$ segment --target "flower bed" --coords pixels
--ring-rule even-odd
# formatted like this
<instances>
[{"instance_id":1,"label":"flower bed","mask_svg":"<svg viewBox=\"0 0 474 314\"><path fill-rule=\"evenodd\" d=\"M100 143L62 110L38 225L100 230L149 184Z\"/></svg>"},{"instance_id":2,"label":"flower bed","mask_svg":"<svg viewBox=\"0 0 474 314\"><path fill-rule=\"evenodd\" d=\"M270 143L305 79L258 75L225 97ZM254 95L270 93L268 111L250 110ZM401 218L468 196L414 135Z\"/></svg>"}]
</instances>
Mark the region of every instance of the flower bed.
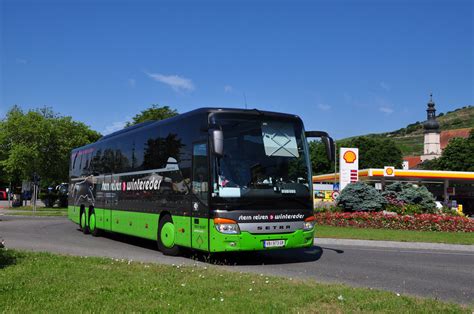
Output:
<instances>
[{"instance_id":1,"label":"flower bed","mask_svg":"<svg viewBox=\"0 0 474 314\"><path fill-rule=\"evenodd\" d=\"M315 214L317 224L346 227L372 228L383 229L397 229L406 230L429 231L464 232L474 232L474 220L464 217L446 215L428 214L401 215L391 214L386 214L382 212L348 212L344 213L332 212L324 212Z\"/></svg>"}]
</instances>

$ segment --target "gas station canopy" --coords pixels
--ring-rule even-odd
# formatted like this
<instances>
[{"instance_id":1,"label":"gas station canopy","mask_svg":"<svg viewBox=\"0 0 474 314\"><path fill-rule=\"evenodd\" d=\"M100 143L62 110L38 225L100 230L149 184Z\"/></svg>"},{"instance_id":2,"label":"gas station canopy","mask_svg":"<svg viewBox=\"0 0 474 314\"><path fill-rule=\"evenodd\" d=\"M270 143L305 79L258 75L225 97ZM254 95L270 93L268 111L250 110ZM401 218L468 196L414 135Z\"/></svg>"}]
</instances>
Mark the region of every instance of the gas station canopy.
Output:
<instances>
[{"instance_id":1,"label":"gas station canopy","mask_svg":"<svg viewBox=\"0 0 474 314\"><path fill-rule=\"evenodd\" d=\"M449 182L464 183L474 183L474 172L445 171L425 170L408 170L394 169L393 174L388 175L385 169L370 168L357 171L359 180L364 181L373 181L378 182L383 181L387 182L394 181L403 181L433 183L444 183L447 179ZM313 178L313 183L330 183L335 181L339 182L339 173L333 174L314 175Z\"/></svg>"},{"instance_id":2,"label":"gas station canopy","mask_svg":"<svg viewBox=\"0 0 474 314\"><path fill-rule=\"evenodd\" d=\"M392 167L386 167L382 169L371 168L358 171L358 180L370 183L381 183L382 187L393 182L410 182L415 184L424 185L434 194L437 199L444 200L445 204L452 200L464 205L465 213L474 214L474 172L446 171L424 170L409 170L395 169ZM317 175L313 176L313 183L325 183L327 184L339 182L339 173Z\"/></svg>"}]
</instances>

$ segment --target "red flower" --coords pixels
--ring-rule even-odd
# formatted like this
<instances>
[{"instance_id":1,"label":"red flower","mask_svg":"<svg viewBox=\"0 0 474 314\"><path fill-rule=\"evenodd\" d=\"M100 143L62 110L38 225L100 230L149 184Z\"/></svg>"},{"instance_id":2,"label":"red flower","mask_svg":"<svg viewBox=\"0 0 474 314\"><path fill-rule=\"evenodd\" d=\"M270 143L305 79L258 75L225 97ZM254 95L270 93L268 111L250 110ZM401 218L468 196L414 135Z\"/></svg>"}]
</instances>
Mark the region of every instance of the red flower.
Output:
<instances>
[{"instance_id":1,"label":"red flower","mask_svg":"<svg viewBox=\"0 0 474 314\"><path fill-rule=\"evenodd\" d=\"M324 225L341 226L352 226L362 228L386 228L391 229L414 230L449 231L454 232L474 232L474 221L465 217L429 214L400 215L386 215L380 212L356 212L338 213L327 212L323 213L319 213L315 215L317 223Z\"/></svg>"}]
</instances>

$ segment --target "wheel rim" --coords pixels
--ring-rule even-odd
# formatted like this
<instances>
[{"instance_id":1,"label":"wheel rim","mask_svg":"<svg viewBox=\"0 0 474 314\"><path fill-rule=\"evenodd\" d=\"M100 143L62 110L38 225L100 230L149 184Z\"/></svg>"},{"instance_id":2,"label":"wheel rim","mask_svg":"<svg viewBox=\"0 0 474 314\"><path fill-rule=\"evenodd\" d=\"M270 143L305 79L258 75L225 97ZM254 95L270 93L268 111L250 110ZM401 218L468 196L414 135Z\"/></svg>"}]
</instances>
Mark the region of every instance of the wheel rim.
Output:
<instances>
[{"instance_id":1,"label":"wheel rim","mask_svg":"<svg viewBox=\"0 0 474 314\"><path fill-rule=\"evenodd\" d=\"M83 229L85 228L85 213L82 213L81 218L80 224Z\"/></svg>"},{"instance_id":2,"label":"wheel rim","mask_svg":"<svg viewBox=\"0 0 474 314\"><path fill-rule=\"evenodd\" d=\"M89 219L89 228L92 233L94 231L96 226L95 225L95 213L92 213Z\"/></svg>"},{"instance_id":3,"label":"wheel rim","mask_svg":"<svg viewBox=\"0 0 474 314\"><path fill-rule=\"evenodd\" d=\"M161 240L161 241L165 247L170 248L174 246L175 236L175 228L172 222L167 222L163 225L160 236Z\"/></svg>"}]
</instances>

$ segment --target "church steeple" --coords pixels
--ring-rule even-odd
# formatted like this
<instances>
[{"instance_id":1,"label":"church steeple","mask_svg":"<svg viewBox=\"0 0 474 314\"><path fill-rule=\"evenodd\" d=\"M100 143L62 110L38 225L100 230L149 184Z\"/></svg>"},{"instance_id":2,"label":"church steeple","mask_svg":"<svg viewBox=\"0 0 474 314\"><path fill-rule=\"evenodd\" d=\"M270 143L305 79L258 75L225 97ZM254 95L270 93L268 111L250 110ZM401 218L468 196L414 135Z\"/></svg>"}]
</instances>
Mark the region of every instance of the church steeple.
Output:
<instances>
[{"instance_id":1,"label":"church steeple","mask_svg":"<svg viewBox=\"0 0 474 314\"><path fill-rule=\"evenodd\" d=\"M439 124L436 120L436 113L435 104L433 101L432 97L432 93L430 93L430 99L427 105L428 105L427 112L427 119L424 123L424 127L425 133L429 133L434 132L439 133Z\"/></svg>"},{"instance_id":2,"label":"church steeple","mask_svg":"<svg viewBox=\"0 0 474 314\"><path fill-rule=\"evenodd\" d=\"M424 153L421 157L421 161L429 160L437 158L441 155L440 136L440 128L439 124L436 120L436 113L435 104L432 98L432 92L429 99L427 110L427 120L423 123L424 131Z\"/></svg>"}]
</instances>

